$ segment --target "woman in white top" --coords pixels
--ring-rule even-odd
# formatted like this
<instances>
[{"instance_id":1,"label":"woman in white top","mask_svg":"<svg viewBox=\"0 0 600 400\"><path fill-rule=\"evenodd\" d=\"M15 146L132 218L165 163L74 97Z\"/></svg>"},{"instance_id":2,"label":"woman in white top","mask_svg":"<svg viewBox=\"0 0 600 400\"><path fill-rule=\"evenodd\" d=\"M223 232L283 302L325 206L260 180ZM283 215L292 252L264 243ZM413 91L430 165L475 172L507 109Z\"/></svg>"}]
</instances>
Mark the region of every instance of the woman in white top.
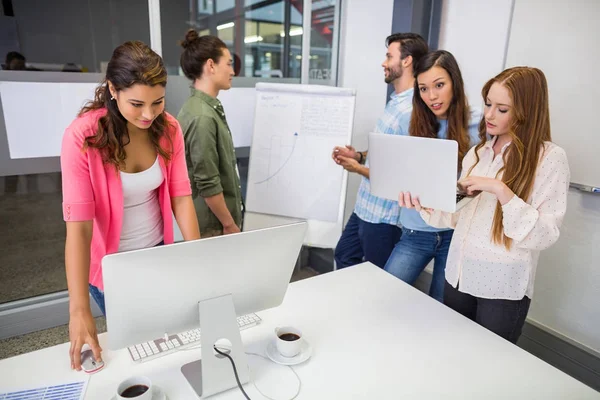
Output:
<instances>
[{"instance_id":1,"label":"woman in white top","mask_svg":"<svg viewBox=\"0 0 600 400\"><path fill-rule=\"evenodd\" d=\"M536 68L516 67L505 70L486 84L482 91L485 104L485 117L479 126L481 142L464 157L460 185L468 194L475 196L468 204L453 214L421 208L418 198L408 193L400 193L399 206L416 208L428 224L437 227L454 227L455 231L451 244L446 269L446 284L444 301L448 306L513 343L517 343L529 308L539 253L554 244L559 236L559 228L565 214L570 173L565 151L551 142L547 81L542 71ZM486 133L491 136L491 140L486 140Z\"/></svg>"}]
</instances>

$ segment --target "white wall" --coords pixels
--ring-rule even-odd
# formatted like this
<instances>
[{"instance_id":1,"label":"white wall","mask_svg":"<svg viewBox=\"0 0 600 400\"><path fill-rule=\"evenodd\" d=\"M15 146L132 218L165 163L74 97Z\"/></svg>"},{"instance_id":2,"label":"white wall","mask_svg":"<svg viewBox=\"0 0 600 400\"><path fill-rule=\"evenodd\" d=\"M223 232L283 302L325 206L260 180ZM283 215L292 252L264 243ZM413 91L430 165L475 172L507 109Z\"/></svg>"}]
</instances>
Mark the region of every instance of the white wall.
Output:
<instances>
[{"instance_id":1,"label":"white wall","mask_svg":"<svg viewBox=\"0 0 600 400\"><path fill-rule=\"evenodd\" d=\"M556 245L541 254L529 318L563 335L600 353L600 195L585 193L578 190L570 190L568 200L568 210L561 231L561 236Z\"/></svg>"},{"instance_id":2,"label":"white wall","mask_svg":"<svg viewBox=\"0 0 600 400\"><path fill-rule=\"evenodd\" d=\"M342 3L339 70L339 86L357 89L353 134L351 144L359 150L367 149L368 139L368 133L374 129L377 119L382 113L385 107L387 89L381 64L384 60L386 51L385 38L391 34L393 7L393 1L389 0L344 0ZM345 215L346 220L353 211L360 179L356 174L349 174L346 200Z\"/></svg>"},{"instance_id":3,"label":"white wall","mask_svg":"<svg viewBox=\"0 0 600 400\"><path fill-rule=\"evenodd\" d=\"M565 337L569 340L600 353L600 276L600 196L570 190L567 213L558 243L540 256L529 320ZM502 69L504 60L512 9L513 0L498 0L482 2L478 0L447 0L444 4L439 46L454 53L460 64L470 98L480 96L479 92L486 80L492 77Z\"/></svg>"},{"instance_id":4,"label":"white wall","mask_svg":"<svg viewBox=\"0 0 600 400\"><path fill-rule=\"evenodd\" d=\"M439 42L439 48L449 51L454 55L458 62L464 79L467 96L472 106L482 109L481 89L488 80L500 72L503 68L513 4L514 0L488 0L484 1L470 0L445 0L443 3Z\"/></svg>"}]
</instances>

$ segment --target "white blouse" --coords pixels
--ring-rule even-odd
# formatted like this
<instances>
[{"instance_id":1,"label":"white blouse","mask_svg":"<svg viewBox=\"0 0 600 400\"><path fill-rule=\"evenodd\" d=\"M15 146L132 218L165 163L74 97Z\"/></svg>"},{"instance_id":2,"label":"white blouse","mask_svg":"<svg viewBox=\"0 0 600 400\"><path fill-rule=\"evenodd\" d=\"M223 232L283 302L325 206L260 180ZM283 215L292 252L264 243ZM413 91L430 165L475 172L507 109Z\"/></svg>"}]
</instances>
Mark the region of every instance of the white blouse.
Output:
<instances>
[{"instance_id":1,"label":"white blouse","mask_svg":"<svg viewBox=\"0 0 600 400\"><path fill-rule=\"evenodd\" d=\"M480 298L519 300L526 296L532 298L536 268L540 251L548 248L556 242L559 236L559 229L566 211L570 172L565 151L551 142L545 142L538 166L531 196L525 201L516 195L502 207L504 235L514 240L509 250L502 244L495 244L491 238L493 219L498 200L494 194L483 192L455 213L421 211L421 215L427 223L435 227L451 227L455 229L446 264L446 281L460 291ZM470 175L495 178L504 164L502 156L510 143L504 146L499 154L494 158L493 139L485 144L479 151L480 160ZM474 147L464 157L461 178L465 177L476 160Z\"/></svg>"},{"instance_id":2,"label":"white blouse","mask_svg":"<svg viewBox=\"0 0 600 400\"><path fill-rule=\"evenodd\" d=\"M164 235L163 219L157 194L158 190L164 179L157 156L155 163L148 169L138 173L132 173L120 172L124 199L124 213L119 248L119 252L152 247L163 241Z\"/></svg>"}]
</instances>

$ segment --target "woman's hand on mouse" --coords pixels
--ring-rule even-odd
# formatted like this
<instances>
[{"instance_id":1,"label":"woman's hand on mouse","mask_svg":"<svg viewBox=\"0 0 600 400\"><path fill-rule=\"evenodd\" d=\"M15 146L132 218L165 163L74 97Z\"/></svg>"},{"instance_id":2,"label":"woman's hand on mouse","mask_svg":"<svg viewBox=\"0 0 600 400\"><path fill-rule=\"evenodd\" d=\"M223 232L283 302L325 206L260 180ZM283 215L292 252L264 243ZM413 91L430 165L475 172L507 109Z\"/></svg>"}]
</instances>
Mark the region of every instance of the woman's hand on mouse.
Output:
<instances>
[{"instance_id":1,"label":"woman's hand on mouse","mask_svg":"<svg viewBox=\"0 0 600 400\"><path fill-rule=\"evenodd\" d=\"M70 353L71 368L80 371L81 369L81 350L84 344L88 344L93 353L95 360L99 362L102 361L101 354L102 350L99 344L95 320L94 320L91 310L70 313L69 330L69 334L71 345L69 355Z\"/></svg>"}]
</instances>

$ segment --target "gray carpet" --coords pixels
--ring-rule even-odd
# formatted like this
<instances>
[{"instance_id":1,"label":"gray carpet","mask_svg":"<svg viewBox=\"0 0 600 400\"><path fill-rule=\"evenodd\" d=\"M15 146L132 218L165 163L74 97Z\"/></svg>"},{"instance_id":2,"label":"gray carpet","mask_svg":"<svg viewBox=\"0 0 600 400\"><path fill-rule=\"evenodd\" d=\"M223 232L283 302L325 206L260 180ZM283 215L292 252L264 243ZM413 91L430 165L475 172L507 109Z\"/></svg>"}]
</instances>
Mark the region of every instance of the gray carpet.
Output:
<instances>
[{"instance_id":1,"label":"gray carpet","mask_svg":"<svg viewBox=\"0 0 600 400\"><path fill-rule=\"evenodd\" d=\"M2 247L0 254L0 303L66 290L66 280L64 266L64 247L66 230L62 217L61 205L62 199L61 193L40 193L26 194L4 193L0 198L0 240Z\"/></svg>"}]
</instances>

